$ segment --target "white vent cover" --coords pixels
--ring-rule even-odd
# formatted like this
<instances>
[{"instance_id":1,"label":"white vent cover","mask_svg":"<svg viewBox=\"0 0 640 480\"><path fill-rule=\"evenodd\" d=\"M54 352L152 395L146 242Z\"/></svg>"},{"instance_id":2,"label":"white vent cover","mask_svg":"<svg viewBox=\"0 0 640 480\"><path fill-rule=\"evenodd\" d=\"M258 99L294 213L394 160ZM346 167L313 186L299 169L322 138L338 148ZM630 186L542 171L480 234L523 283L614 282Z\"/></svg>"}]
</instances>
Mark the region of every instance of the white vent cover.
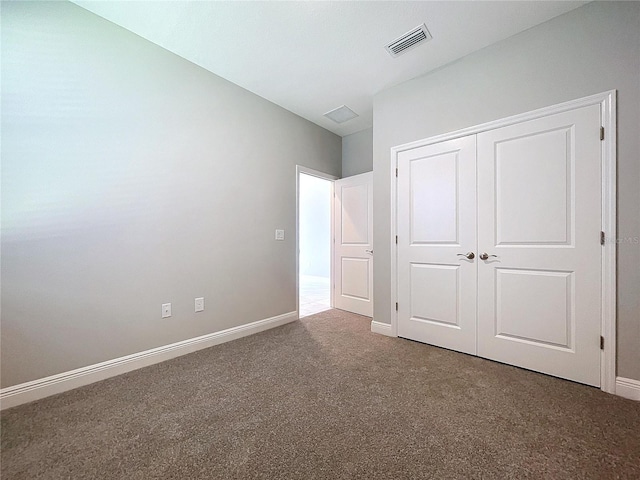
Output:
<instances>
[{"instance_id":1,"label":"white vent cover","mask_svg":"<svg viewBox=\"0 0 640 480\"><path fill-rule=\"evenodd\" d=\"M339 124L345 122L354 118L360 116L345 105L339 107L324 114L328 118Z\"/></svg>"},{"instance_id":2,"label":"white vent cover","mask_svg":"<svg viewBox=\"0 0 640 480\"><path fill-rule=\"evenodd\" d=\"M392 57L396 57L417 46L427 42L433 38L427 29L425 24L422 24L403 35L386 46L386 49Z\"/></svg>"}]
</instances>

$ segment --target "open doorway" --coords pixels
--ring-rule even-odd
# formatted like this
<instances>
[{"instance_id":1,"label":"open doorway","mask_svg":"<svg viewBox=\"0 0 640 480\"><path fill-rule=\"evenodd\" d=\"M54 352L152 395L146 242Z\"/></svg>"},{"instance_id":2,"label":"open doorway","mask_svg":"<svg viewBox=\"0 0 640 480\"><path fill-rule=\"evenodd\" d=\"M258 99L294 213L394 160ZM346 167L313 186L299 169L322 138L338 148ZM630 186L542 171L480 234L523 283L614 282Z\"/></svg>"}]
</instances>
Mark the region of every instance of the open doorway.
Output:
<instances>
[{"instance_id":1,"label":"open doorway","mask_svg":"<svg viewBox=\"0 0 640 480\"><path fill-rule=\"evenodd\" d=\"M304 317L330 309L332 305L331 277L332 273L332 221L333 199L333 180L328 176L320 176L311 172L299 170L298 175L298 198L299 206L298 231L299 253L299 316Z\"/></svg>"}]
</instances>

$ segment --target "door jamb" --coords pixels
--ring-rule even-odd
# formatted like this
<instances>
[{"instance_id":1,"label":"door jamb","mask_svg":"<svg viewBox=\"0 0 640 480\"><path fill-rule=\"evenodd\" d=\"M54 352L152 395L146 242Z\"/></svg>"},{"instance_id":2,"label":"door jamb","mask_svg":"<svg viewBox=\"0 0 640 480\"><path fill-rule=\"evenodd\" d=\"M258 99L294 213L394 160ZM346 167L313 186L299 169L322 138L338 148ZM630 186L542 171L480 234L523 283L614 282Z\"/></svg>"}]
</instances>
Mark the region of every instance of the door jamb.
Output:
<instances>
[{"instance_id":1,"label":"door jamb","mask_svg":"<svg viewBox=\"0 0 640 480\"><path fill-rule=\"evenodd\" d=\"M605 243L602 250L601 264L601 334L604 338L604 347L601 351L600 371L601 375L601 390L611 394L616 392L616 258L617 253L616 240L617 233L616 214L616 173L617 137L616 108L617 90L611 90L605 92L558 104L463 129L392 147L390 151L391 205L391 235L390 239L391 251L391 336L398 336L398 319L395 304L398 300L398 285L397 246L394 239L397 234L397 184L396 169L398 165L398 155L402 152L424 146L479 133L591 105L600 105L601 125L605 130L604 139L601 143L602 168L601 173L602 185L601 198L602 202L601 221L602 230L605 234Z\"/></svg>"},{"instance_id":2,"label":"door jamb","mask_svg":"<svg viewBox=\"0 0 640 480\"><path fill-rule=\"evenodd\" d=\"M296 229L295 233L296 239L295 245L296 251L296 311L299 319L300 309L300 294L299 290L300 286L300 274L299 270L300 256L299 234L300 218L300 175L304 174L330 181L331 185L331 193L330 191L331 202L330 239L330 305L332 309L334 305L334 239L335 235L334 230L334 206L335 202L334 187L334 182L338 177L300 165L296 165Z\"/></svg>"}]
</instances>

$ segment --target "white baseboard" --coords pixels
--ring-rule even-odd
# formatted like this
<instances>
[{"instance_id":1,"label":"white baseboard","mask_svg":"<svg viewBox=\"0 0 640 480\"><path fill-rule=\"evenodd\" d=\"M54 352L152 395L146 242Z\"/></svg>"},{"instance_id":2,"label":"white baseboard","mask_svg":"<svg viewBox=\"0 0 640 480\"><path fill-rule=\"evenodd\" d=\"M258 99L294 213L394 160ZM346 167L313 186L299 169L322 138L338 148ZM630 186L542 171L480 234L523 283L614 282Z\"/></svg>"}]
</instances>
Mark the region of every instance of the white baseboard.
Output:
<instances>
[{"instance_id":1,"label":"white baseboard","mask_svg":"<svg viewBox=\"0 0 640 480\"><path fill-rule=\"evenodd\" d=\"M371 332L380 334L388 336L393 336L392 334L391 325L386 323L378 322L374 320L372 320L371 325Z\"/></svg>"},{"instance_id":2,"label":"white baseboard","mask_svg":"<svg viewBox=\"0 0 640 480\"><path fill-rule=\"evenodd\" d=\"M171 344L69 371L32 381L9 387L0 390L0 410L9 408L86 385L134 370L213 346L247 336L294 321L298 319L298 311L284 314Z\"/></svg>"},{"instance_id":3,"label":"white baseboard","mask_svg":"<svg viewBox=\"0 0 640 480\"><path fill-rule=\"evenodd\" d=\"M616 389L615 391L616 395L633 400L640 401L640 381L632 379L621 377L616 377Z\"/></svg>"}]
</instances>

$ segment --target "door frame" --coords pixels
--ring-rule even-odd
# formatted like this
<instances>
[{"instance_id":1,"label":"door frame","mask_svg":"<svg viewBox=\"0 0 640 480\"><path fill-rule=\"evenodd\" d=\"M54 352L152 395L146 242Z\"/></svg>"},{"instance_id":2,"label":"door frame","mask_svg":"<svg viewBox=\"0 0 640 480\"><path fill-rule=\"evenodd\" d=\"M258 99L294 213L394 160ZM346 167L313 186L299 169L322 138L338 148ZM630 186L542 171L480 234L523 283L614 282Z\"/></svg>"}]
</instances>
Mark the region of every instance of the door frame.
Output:
<instances>
[{"instance_id":1,"label":"door frame","mask_svg":"<svg viewBox=\"0 0 640 480\"><path fill-rule=\"evenodd\" d=\"M397 169L399 153L416 148L483 132L591 105L599 105L601 113L601 125L604 129L604 139L601 143L601 155L602 159L601 172L602 184L601 188L602 214L601 223L605 238L601 260L601 334L604 339L604 347L601 351L600 364L601 390L615 395L616 385L616 239L617 232L616 215L616 140L617 136L616 111L617 90L611 90L605 92L538 109L459 130L392 147L390 151L391 205L391 234L390 238L391 250L391 336L397 337L398 325L398 317L396 306L398 299L398 249L395 239L397 232Z\"/></svg>"},{"instance_id":2,"label":"door frame","mask_svg":"<svg viewBox=\"0 0 640 480\"><path fill-rule=\"evenodd\" d=\"M338 177L307 167L300 165L296 165L296 230L295 234L296 238L295 246L296 250L296 312L299 319L300 311L300 274L299 270L300 258L300 234L299 230L300 226L300 175L303 174L320 178L324 180L328 180L331 184L330 201L331 217L330 224L330 305L332 309L334 305L334 252L335 233L334 230L334 218L335 194L334 181L339 179Z\"/></svg>"}]
</instances>

